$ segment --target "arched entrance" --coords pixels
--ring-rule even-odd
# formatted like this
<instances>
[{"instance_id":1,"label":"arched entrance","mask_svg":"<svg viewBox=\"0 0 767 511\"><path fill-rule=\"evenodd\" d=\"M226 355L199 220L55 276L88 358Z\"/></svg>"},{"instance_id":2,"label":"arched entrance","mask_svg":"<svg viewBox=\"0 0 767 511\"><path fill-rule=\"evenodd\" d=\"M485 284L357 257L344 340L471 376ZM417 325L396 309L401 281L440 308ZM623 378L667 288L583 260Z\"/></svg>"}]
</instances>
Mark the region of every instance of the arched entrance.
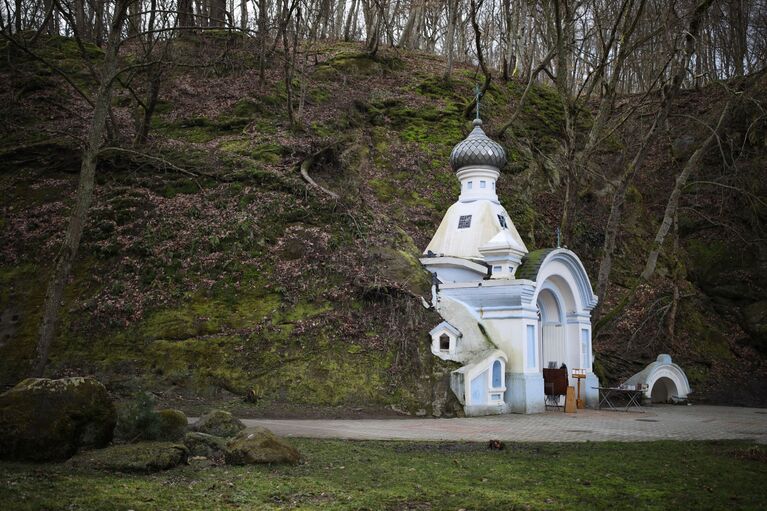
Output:
<instances>
[{"instance_id":1,"label":"arched entrance","mask_svg":"<svg viewBox=\"0 0 767 511\"><path fill-rule=\"evenodd\" d=\"M538 296L537 304L538 310L538 331L540 362L539 368L548 368L551 362L557 368L566 362L567 355L566 346L566 329L564 323L564 315L560 300L551 289L542 289Z\"/></svg>"},{"instance_id":2,"label":"arched entrance","mask_svg":"<svg viewBox=\"0 0 767 511\"><path fill-rule=\"evenodd\" d=\"M682 401L686 400L692 391L684 371L676 364L672 362L671 357L667 354L660 354L655 361L633 376L625 382L630 385L643 384L647 386L644 397L654 403L664 403Z\"/></svg>"},{"instance_id":3,"label":"arched entrance","mask_svg":"<svg viewBox=\"0 0 767 511\"><path fill-rule=\"evenodd\" d=\"M667 403L673 400L674 397L679 396L679 394L676 383L670 377L661 377L656 380L651 389L649 389L652 403Z\"/></svg>"}]
</instances>

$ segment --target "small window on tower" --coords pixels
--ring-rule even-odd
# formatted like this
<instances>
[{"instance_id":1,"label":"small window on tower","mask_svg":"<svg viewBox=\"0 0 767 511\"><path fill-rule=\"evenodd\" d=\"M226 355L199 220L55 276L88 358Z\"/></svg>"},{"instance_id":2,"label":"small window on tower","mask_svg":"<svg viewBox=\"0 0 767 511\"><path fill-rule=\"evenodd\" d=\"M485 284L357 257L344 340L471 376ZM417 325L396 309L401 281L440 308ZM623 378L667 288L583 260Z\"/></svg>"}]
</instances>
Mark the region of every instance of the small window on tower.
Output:
<instances>
[{"instance_id":1,"label":"small window on tower","mask_svg":"<svg viewBox=\"0 0 767 511\"><path fill-rule=\"evenodd\" d=\"M486 189L486 181L480 181L480 188L484 189L485 187Z\"/></svg>"},{"instance_id":2,"label":"small window on tower","mask_svg":"<svg viewBox=\"0 0 767 511\"><path fill-rule=\"evenodd\" d=\"M459 219L458 229L461 229L470 228L472 215L461 215Z\"/></svg>"},{"instance_id":3,"label":"small window on tower","mask_svg":"<svg viewBox=\"0 0 767 511\"><path fill-rule=\"evenodd\" d=\"M472 189L473 182L472 181L468 181L470 182L467 182L467 189L470 190Z\"/></svg>"},{"instance_id":4,"label":"small window on tower","mask_svg":"<svg viewBox=\"0 0 767 511\"><path fill-rule=\"evenodd\" d=\"M439 339L440 349L442 351L449 351L450 349L450 337L446 334L442 334Z\"/></svg>"},{"instance_id":5,"label":"small window on tower","mask_svg":"<svg viewBox=\"0 0 767 511\"><path fill-rule=\"evenodd\" d=\"M501 215L498 215L498 217L501 227L505 229L508 228L507 222L506 221L505 216Z\"/></svg>"}]
</instances>

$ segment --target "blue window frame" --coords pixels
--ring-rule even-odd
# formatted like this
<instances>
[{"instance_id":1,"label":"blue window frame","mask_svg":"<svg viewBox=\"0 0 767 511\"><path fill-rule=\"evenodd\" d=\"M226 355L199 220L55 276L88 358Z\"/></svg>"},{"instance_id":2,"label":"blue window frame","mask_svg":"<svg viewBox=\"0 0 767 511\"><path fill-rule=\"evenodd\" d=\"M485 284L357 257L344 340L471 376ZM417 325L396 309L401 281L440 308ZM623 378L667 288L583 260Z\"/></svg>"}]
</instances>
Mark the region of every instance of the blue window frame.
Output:
<instances>
[{"instance_id":1,"label":"blue window frame","mask_svg":"<svg viewBox=\"0 0 767 511\"><path fill-rule=\"evenodd\" d=\"M497 360L493 363L492 372L492 384L493 388L499 388L503 387L503 381L502 366L501 361Z\"/></svg>"},{"instance_id":2,"label":"blue window frame","mask_svg":"<svg viewBox=\"0 0 767 511\"><path fill-rule=\"evenodd\" d=\"M527 369L534 369L537 367L536 360L536 344L535 325L527 325Z\"/></svg>"}]
</instances>

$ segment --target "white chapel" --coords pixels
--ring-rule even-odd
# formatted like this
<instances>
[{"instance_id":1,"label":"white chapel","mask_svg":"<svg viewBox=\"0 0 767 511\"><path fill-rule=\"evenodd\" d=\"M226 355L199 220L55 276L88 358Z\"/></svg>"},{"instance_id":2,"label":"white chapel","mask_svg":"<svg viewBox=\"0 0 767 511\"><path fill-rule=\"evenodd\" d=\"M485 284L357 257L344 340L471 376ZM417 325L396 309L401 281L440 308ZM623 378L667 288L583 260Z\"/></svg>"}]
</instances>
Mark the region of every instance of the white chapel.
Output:
<instances>
[{"instance_id":1,"label":"white chapel","mask_svg":"<svg viewBox=\"0 0 767 511\"><path fill-rule=\"evenodd\" d=\"M598 381L592 370L591 311L597 302L584 267L576 254L565 248L550 248L529 252L496 193L496 183L506 162L505 149L485 135L478 115L472 132L453 149L450 160L462 187L458 200L449 208L420 261L433 274L432 303L444 320L431 330L431 351L438 357L463 364L451 376L451 387L468 416L509 413L535 413L544 411L544 386L542 369L551 365L586 370L584 390L587 407L596 407L598 399Z\"/></svg>"}]
</instances>

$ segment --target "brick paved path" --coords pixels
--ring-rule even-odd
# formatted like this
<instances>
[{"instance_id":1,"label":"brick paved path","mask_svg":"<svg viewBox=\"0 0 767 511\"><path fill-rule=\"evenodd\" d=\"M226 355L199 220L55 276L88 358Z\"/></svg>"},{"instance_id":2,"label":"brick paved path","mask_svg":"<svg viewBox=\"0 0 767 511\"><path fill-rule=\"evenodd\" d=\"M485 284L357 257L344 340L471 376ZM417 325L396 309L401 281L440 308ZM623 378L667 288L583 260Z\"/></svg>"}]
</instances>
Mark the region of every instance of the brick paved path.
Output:
<instances>
[{"instance_id":1,"label":"brick paved path","mask_svg":"<svg viewBox=\"0 0 767 511\"><path fill-rule=\"evenodd\" d=\"M767 443L767 409L708 406L666 406L645 407L646 413L582 410L575 414L550 411L543 414L527 415L510 415L468 418L444 419L332 420L299 420L243 419L247 426L261 425L268 428L278 435L290 437L395 440L482 441L491 439L530 442L613 441L753 439L760 443Z\"/></svg>"}]
</instances>

